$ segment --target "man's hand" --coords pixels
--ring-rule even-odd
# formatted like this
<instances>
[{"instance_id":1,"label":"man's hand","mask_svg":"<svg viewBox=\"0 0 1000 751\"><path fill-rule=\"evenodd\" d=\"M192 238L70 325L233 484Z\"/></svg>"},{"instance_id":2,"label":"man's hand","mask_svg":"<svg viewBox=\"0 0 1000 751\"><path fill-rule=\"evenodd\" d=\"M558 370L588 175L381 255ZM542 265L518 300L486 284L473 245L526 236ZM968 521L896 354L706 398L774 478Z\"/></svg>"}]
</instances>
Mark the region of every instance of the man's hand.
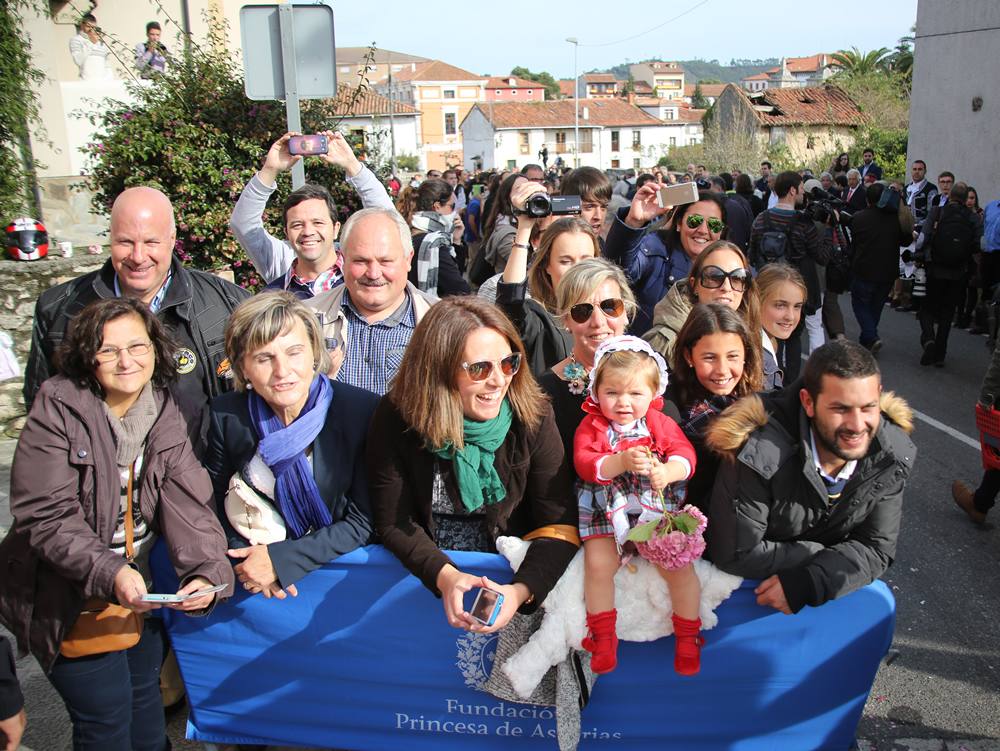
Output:
<instances>
[{"instance_id":1,"label":"man's hand","mask_svg":"<svg viewBox=\"0 0 1000 751\"><path fill-rule=\"evenodd\" d=\"M0 737L5 736L7 741L2 748L2 751L16 751L19 747L20 741L26 726L26 714L23 707L18 713L6 719L0 720Z\"/></svg>"},{"instance_id":2,"label":"man's hand","mask_svg":"<svg viewBox=\"0 0 1000 751\"><path fill-rule=\"evenodd\" d=\"M261 169L258 174L258 178L266 185L271 185L275 184L278 174L289 170L304 157L297 155L292 155L288 149L288 142L291 137L299 134L295 132L287 132L276 141L272 145L268 151Z\"/></svg>"},{"instance_id":3,"label":"man's hand","mask_svg":"<svg viewBox=\"0 0 1000 751\"><path fill-rule=\"evenodd\" d=\"M788 615L792 614L779 579L775 574L766 579L754 590L757 597L757 604L763 606L770 606L783 613Z\"/></svg>"},{"instance_id":4,"label":"man's hand","mask_svg":"<svg viewBox=\"0 0 1000 751\"><path fill-rule=\"evenodd\" d=\"M348 177L355 177L361 172L363 165L356 157L350 145L341 133L327 130L322 132L328 138L328 150L326 154L320 155L321 159L334 166L342 167Z\"/></svg>"}]
</instances>

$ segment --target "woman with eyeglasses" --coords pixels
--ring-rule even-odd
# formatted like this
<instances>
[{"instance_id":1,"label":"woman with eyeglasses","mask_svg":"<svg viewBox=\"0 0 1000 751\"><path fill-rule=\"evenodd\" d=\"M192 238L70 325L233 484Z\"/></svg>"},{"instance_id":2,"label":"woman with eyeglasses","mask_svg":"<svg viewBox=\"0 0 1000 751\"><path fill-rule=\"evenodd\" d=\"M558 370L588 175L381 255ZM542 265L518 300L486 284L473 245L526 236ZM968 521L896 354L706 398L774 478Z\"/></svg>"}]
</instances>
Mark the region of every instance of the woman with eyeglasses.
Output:
<instances>
[{"instance_id":1,"label":"woman with eyeglasses","mask_svg":"<svg viewBox=\"0 0 1000 751\"><path fill-rule=\"evenodd\" d=\"M389 392L375 411L368 436L367 469L377 530L384 545L442 601L448 624L467 631L491 632L505 627L516 613L530 614L538 608L572 559L580 542L548 537L534 541L510 584L499 584L475 572L459 570L448 555L449 550L494 552L498 535L524 536L537 529L567 529L578 522L572 479L550 405L525 364L525 350L510 320L494 305L475 297L452 297L435 304L417 326ZM465 593L482 586L503 594L503 606L492 627L475 622L462 604Z\"/></svg>"},{"instance_id":2,"label":"woman with eyeglasses","mask_svg":"<svg viewBox=\"0 0 1000 751\"><path fill-rule=\"evenodd\" d=\"M71 718L74 749L168 749L159 682L164 647L162 619L144 617L160 606L147 600L152 584L149 557L157 538L163 537L181 584L178 592L191 598L165 606L192 614L207 611L218 599L232 595L233 572L226 558L225 538L214 511L210 478L192 450L185 421L168 387L177 377L174 355L177 344L144 303L123 296L90 303L74 318L56 356L57 374L42 384L17 445L12 468L10 504L14 525L0 546L0 621L15 635L20 649L32 653L63 700ZM104 622L122 624L120 638L103 629ZM216 585L226 585L223 591L197 594Z\"/></svg>"},{"instance_id":3,"label":"woman with eyeglasses","mask_svg":"<svg viewBox=\"0 0 1000 751\"><path fill-rule=\"evenodd\" d=\"M401 214L411 226L414 254L408 280L422 291L441 297L471 293L471 287L462 275L467 260L467 248L463 243L464 226L455 209L455 192L449 183L441 179L428 179L397 204Z\"/></svg>"},{"instance_id":4,"label":"woman with eyeglasses","mask_svg":"<svg viewBox=\"0 0 1000 751\"><path fill-rule=\"evenodd\" d=\"M668 361L672 363L674 343L693 306L698 303L721 303L738 312L752 331L762 333L759 321L759 305L750 265L746 256L739 247L723 239L707 246L694 260L687 279L678 281L667 293L654 310L653 324L643 337Z\"/></svg>"},{"instance_id":5,"label":"woman with eyeglasses","mask_svg":"<svg viewBox=\"0 0 1000 751\"><path fill-rule=\"evenodd\" d=\"M556 291L564 273L584 259L598 257L600 245L592 227L578 217L561 217L548 226L541 236L538 248L529 265L530 241L534 225L547 219L535 219L521 213L518 218L515 241L501 281L497 286L496 303L512 320L522 339L527 356L527 365L536 378L540 377L546 370L569 356L572 349L572 339L565 326L556 303ZM515 187L511 197L512 204L522 210L526 200L539 191L539 185L523 179Z\"/></svg>"},{"instance_id":6,"label":"woman with eyeglasses","mask_svg":"<svg viewBox=\"0 0 1000 751\"><path fill-rule=\"evenodd\" d=\"M678 206L662 229L655 229L655 221L668 212L670 207L659 207L656 193L663 185L649 182L638 190L629 207L620 209L612 222L605 248L605 256L625 269L638 305L638 311L629 329L633 335L643 336L652 324L654 307L675 283L687 277L694 259L711 243L726 236L726 210L723 196L705 191L699 192L697 202Z\"/></svg>"}]
</instances>

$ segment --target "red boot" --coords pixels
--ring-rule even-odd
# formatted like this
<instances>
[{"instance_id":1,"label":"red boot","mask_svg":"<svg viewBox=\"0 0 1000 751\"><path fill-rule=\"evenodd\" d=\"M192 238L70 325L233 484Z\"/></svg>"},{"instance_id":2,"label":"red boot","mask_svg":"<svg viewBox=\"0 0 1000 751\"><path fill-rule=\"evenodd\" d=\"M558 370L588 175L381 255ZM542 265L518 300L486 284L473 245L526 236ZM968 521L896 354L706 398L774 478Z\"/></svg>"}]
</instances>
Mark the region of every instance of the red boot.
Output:
<instances>
[{"instance_id":1,"label":"red boot","mask_svg":"<svg viewBox=\"0 0 1000 751\"><path fill-rule=\"evenodd\" d=\"M697 674L700 670L700 649L705 640L700 636L701 624L700 618L692 620L683 618L675 614L672 617L676 641L675 650L675 670L679 675L692 676Z\"/></svg>"},{"instance_id":2,"label":"red boot","mask_svg":"<svg viewBox=\"0 0 1000 751\"><path fill-rule=\"evenodd\" d=\"M617 662L616 654L618 643L616 632L617 611L613 609L596 614L588 613L587 618L588 636L582 640L582 646L592 654L591 668L594 673L602 674L610 672L615 669Z\"/></svg>"}]
</instances>

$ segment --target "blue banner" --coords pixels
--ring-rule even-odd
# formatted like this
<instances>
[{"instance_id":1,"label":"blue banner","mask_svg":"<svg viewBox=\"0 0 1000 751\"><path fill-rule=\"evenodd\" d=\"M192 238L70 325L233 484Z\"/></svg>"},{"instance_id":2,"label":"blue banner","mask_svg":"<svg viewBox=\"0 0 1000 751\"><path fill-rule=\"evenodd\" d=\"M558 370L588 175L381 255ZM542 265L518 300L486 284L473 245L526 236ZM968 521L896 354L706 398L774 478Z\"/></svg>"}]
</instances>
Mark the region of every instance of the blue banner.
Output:
<instances>
[{"instance_id":1,"label":"blue banner","mask_svg":"<svg viewBox=\"0 0 1000 751\"><path fill-rule=\"evenodd\" d=\"M555 719L551 708L500 701L477 689L490 673L495 637L464 633L447 625L441 603L380 546L368 546L315 571L298 584L299 597L281 601L239 592L202 619L163 610L191 703L188 738L209 742L315 746L360 751L469 749L556 748ZM701 674L689 679L673 672L673 638L620 645L618 670L597 680L590 705L583 710L581 748L728 749L732 751L787 749L847 749L851 743L880 660L891 643L895 616L894 599L881 581L839 600L789 616L756 605L752 582L746 582L718 609L719 625L705 634ZM508 582L512 573L502 556L474 553L452 553L459 569ZM161 545L153 560L158 592L174 591L176 581Z\"/></svg>"}]
</instances>

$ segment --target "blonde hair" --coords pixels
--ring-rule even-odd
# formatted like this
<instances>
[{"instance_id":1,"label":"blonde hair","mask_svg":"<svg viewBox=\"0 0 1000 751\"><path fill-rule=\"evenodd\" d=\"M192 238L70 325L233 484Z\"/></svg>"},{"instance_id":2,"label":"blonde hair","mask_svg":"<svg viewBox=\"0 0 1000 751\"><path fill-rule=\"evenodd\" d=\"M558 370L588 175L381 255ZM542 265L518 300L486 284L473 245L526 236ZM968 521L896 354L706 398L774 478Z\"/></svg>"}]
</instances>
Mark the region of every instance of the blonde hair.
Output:
<instances>
[{"instance_id":1,"label":"blonde hair","mask_svg":"<svg viewBox=\"0 0 1000 751\"><path fill-rule=\"evenodd\" d=\"M524 346L513 324L494 304L476 296L452 296L434 304L416 327L387 395L407 423L423 437L427 446L436 449L450 444L460 450L464 447L463 426L464 413L457 387L457 378L462 366L465 344L470 334L480 328L492 329L507 340L513 352L521 353L521 367L512 378L507 394L515 418L530 430L537 428L549 404L530 371Z\"/></svg>"},{"instance_id":2,"label":"blonde hair","mask_svg":"<svg viewBox=\"0 0 1000 751\"><path fill-rule=\"evenodd\" d=\"M557 315L564 316L568 314L571 307L583 300L590 298L598 287L607 281L613 281L619 286L621 298L625 304L625 312L630 321L638 308L631 287L623 269L604 258L594 258L582 260L565 272L555 291L555 311Z\"/></svg>"},{"instance_id":3,"label":"blonde hair","mask_svg":"<svg viewBox=\"0 0 1000 751\"><path fill-rule=\"evenodd\" d=\"M603 356L591 375L595 393L599 388L602 380L613 373L628 376L630 384L636 377L645 378L654 396L658 395L660 380L660 372L659 367L654 358L647 353L629 350L619 350Z\"/></svg>"},{"instance_id":4,"label":"blonde hair","mask_svg":"<svg viewBox=\"0 0 1000 751\"><path fill-rule=\"evenodd\" d=\"M600 255L600 245L596 234L590 225L577 217L562 217L554 222L542 233L539 246L528 269L527 276L531 296L550 312L556 309L556 293L547 269L551 255L552 247L556 239L563 234L568 233L586 234L592 240L595 258Z\"/></svg>"},{"instance_id":5,"label":"blonde hair","mask_svg":"<svg viewBox=\"0 0 1000 751\"><path fill-rule=\"evenodd\" d=\"M803 304L808 298L808 290L803 277L797 269L789 264L780 262L765 265L757 275L756 282L759 292L759 302L762 309L772 295L776 294L779 287L786 282L795 286L801 291ZM773 346L777 346L776 338L764 329Z\"/></svg>"},{"instance_id":6,"label":"blonde hair","mask_svg":"<svg viewBox=\"0 0 1000 751\"><path fill-rule=\"evenodd\" d=\"M315 313L304 305L295 295L285 291L270 291L248 298L238 305L230 316L225 332L225 350L232 370L236 389L244 391L247 385L242 369L242 359L248 353L269 343L290 330L296 320L301 321L306 329L307 338L312 348L314 371L327 373L331 366L329 355L324 345L320 327Z\"/></svg>"}]
</instances>

